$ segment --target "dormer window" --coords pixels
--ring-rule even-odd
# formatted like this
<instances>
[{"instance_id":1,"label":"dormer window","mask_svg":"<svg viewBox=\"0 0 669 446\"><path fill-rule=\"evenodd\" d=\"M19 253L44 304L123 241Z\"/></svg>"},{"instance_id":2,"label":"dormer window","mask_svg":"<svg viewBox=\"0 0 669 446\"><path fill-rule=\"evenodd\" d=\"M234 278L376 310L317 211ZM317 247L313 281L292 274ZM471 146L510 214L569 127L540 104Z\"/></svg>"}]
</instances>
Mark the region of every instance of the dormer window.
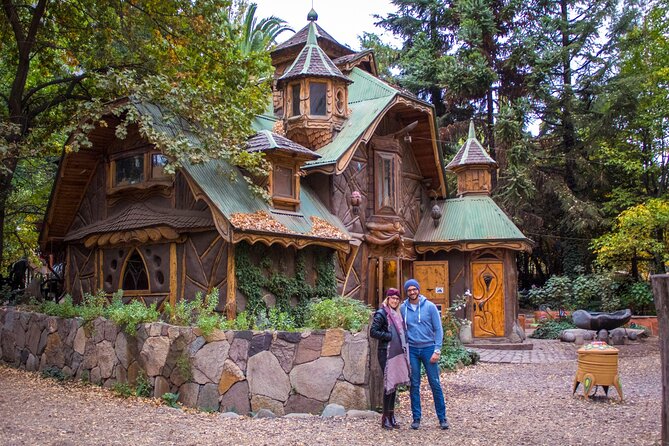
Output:
<instances>
[{"instance_id":1,"label":"dormer window","mask_svg":"<svg viewBox=\"0 0 669 446\"><path fill-rule=\"evenodd\" d=\"M297 211L299 204L299 179L297 174L296 176L297 168L296 164L282 164L274 163L272 171L270 192L271 192L273 207L279 209L293 211Z\"/></svg>"},{"instance_id":2,"label":"dormer window","mask_svg":"<svg viewBox=\"0 0 669 446\"><path fill-rule=\"evenodd\" d=\"M164 170L168 163L168 158L162 153L148 151L143 153L125 154L119 154L111 160L110 167L111 189L117 189L129 187L144 187L153 184L161 184L171 182L171 176Z\"/></svg>"},{"instance_id":3,"label":"dormer window","mask_svg":"<svg viewBox=\"0 0 669 446\"><path fill-rule=\"evenodd\" d=\"M295 174L292 168L285 166L276 166L274 170L274 195L278 197L287 198L295 198L294 189L295 191L294 182Z\"/></svg>"},{"instance_id":4,"label":"dormer window","mask_svg":"<svg viewBox=\"0 0 669 446\"><path fill-rule=\"evenodd\" d=\"M141 183L144 181L144 155L136 155L117 159L114 163L115 167L114 184L115 187L119 187Z\"/></svg>"},{"instance_id":5,"label":"dormer window","mask_svg":"<svg viewBox=\"0 0 669 446\"><path fill-rule=\"evenodd\" d=\"M326 100L327 88L327 84L320 82L309 82L310 104L310 115L315 116L326 116L327 114Z\"/></svg>"}]
</instances>

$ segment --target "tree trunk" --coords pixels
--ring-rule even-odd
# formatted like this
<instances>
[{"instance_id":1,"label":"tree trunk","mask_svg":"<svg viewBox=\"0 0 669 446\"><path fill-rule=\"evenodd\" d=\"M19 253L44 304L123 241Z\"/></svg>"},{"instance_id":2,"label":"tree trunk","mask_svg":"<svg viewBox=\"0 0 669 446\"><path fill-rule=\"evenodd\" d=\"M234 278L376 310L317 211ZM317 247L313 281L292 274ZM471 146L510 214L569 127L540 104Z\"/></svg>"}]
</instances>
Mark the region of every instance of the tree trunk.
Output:
<instances>
[{"instance_id":1,"label":"tree trunk","mask_svg":"<svg viewBox=\"0 0 669 446\"><path fill-rule=\"evenodd\" d=\"M562 138L563 152L565 156L565 181L570 190L576 191L576 162L575 143L576 141L575 128L571 109L573 96L572 85L572 76L570 60L570 52L569 50L570 40L568 6L567 0L560 0L561 14L562 61L562 75L563 89L561 103L562 110L561 113Z\"/></svg>"},{"instance_id":2,"label":"tree trunk","mask_svg":"<svg viewBox=\"0 0 669 446\"><path fill-rule=\"evenodd\" d=\"M666 446L669 445L669 412L668 408L669 402L669 340L668 336L669 330L669 274L651 276L652 287L658 320L660 350L662 369L662 392L663 398L662 403L661 426L661 444Z\"/></svg>"},{"instance_id":3,"label":"tree trunk","mask_svg":"<svg viewBox=\"0 0 669 446\"><path fill-rule=\"evenodd\" d=\"M5 260L4 254L5 242L4 231L7 200L11 191L11 185L17 162L17 158L11 157L13 158L6 159L2 162L3 167L0 171L0 265L4 265L3 261ZM2 275L2 270L0 270L0 275Z\"/></svg>"}]
</instances>

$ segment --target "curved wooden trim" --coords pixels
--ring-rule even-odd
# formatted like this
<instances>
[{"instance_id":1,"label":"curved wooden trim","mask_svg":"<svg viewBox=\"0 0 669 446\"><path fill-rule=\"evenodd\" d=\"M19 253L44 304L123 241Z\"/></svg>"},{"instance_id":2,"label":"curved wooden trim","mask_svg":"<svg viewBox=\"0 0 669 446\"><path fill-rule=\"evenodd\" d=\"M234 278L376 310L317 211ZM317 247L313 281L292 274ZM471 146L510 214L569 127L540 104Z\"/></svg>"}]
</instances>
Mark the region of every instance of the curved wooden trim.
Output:
<instances>
[{"instance_id":1,"label":"curved wooden trim","mask_svg":"<svg viewBox=\"0 0 669 446\"><path fill-rule=\"evenodd\" d=\"M349 252L344 265L344 272L345 274L342 289L342 296L343 298L346 288L347 284L353 269L353 265L357 256L361 244L353 245L353 248L350 253Z\"/></svg>"},{"instance_id":2,"label":"curved wooden trim","mask_svg":"<svg viewBox=\"0 0 669 446\"><path fill-rule=\"evenodd\" d=\"M180 171L184 177L196 201L205 201L213 218L216 229L224 240L228 242L232 242L231 237L231 227L230 223L214 204L211 200L183 168Z\"/></svg>"},{"instance_id":3,"label":"curved wooden trim","mask_svg":"<svg viewBox=\"0 0 669 446\"><path fill-rule=\"evenodd\" d=\"M463 242L436 243L430 244L416 244L415 247L417 253L422 254L429 252L435 253L441 251L447 252L452 250L467 251L475 251L477 250L499 248L520 251L531 252L532 248L531 244L529 242L521 241L510 241L506 242L502 241L498 242L468 242Z\"/></svg>"},{"instance_id":4,"label":"curved wooden trim","mask_svg":"<svg viewBox=\"0 0 669 446\"><path fill-rule=\"evenodd\" d=\"M157 227L138 229L91 235L85 239L84 246L90 249L96 247L105 247L125 244L138 243L142 244L169 241L179 241L184 238L177 231L170 227L164 226Z\"/></svg>"}]
</instances>

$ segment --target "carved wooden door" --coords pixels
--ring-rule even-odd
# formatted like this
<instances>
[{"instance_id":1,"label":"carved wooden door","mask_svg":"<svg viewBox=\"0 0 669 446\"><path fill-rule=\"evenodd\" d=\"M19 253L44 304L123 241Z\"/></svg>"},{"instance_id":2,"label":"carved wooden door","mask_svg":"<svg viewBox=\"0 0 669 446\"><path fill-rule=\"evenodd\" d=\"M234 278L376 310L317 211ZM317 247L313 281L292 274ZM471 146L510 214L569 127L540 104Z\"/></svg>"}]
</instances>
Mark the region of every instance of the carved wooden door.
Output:
<instances>
[{"instance_id":1,"label":"carved wooden door","mask_svg":"<svg viewBox=\"0 0 669 446\"><path fill-rule=\"evenodd\" d=\"M420 292L435 304L441 312L445 311L449 305L449 285L448 262L442 261L416 261L414 264L414 278L420 283Z\"/></svg>"},{"instance_id":2,"label":"carved wooden door","mask_svg":"<svg viewBox=\"0 0 669 446\"><path fill-rule=\"evenodd\" d=\"M474 337L489 337L504 336L504 303L503 266L502 262L496 261L476 261L471 263L473 289L472 294Z\"/></svg>"}]
</instances>

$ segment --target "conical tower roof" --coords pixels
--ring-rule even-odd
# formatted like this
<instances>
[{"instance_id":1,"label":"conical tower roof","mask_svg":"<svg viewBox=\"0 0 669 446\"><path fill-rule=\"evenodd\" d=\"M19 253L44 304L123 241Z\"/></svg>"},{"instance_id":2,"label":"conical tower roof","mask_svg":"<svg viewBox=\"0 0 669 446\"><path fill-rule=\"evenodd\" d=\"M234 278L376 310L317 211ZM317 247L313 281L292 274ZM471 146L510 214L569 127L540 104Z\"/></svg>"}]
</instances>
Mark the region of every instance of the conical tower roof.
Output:
<instances>
[{"instance_id":1,"label":"conical tower roof","mask_svg":"<svg viewBox=\"0 0 669 446\"><path fill-rule=\"evenodd\" d=\"M497 165L496 161L491 158L476 137L474 124L472 119L470 122L468 138L451 162L445 167L449 170L454 170L461 166L472 165L488 165L495 168Z\"/></svg>"},{"instance_id":2,"label":"conical tower roof","mask_svg":"<svg viewBox=\"0 0 669 446\"><path fill-rule=\"evenodd\" d=\"M315 21L317 17L313 9L309 16L310 23L305 46L291 65L278 80L279 85L289 80L305 77L316 77L337 78L348 83L351 82L336 66L323 50L319 47L317 37L318 33Z\"/></svg>"}]
</instances>

